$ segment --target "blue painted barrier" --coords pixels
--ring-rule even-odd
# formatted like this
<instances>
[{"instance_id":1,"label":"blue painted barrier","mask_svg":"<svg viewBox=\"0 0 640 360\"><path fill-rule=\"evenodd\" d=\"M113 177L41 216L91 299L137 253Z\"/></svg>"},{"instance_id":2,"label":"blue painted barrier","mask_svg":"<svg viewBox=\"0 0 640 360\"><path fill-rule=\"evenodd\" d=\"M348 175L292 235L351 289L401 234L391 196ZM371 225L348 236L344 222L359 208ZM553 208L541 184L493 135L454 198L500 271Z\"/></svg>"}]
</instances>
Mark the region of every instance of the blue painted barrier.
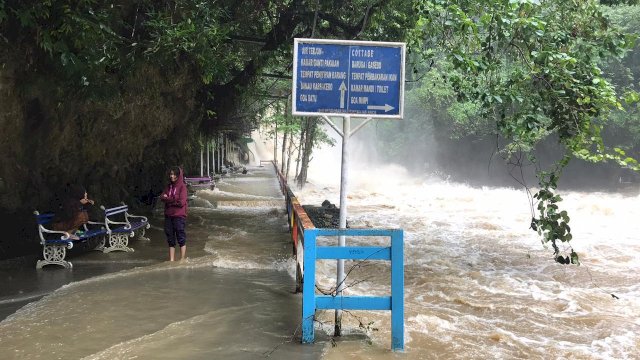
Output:
<instances>
[{"instance_id":1,"label":"blue painted barrier","mask_svg":"<svg viewBox=\"0 0 640 360\"><path fill-rule=\"evenodd\" d=\"M297 266L297 292L301 290L303 294L302 311L302 343L310 343L314 341L314 326L315 312L319 309L326 310L330 309L353 310L391 310L391 347L393 351L404 351L404 278L403 229L328 229L315 227L287 184L274 162L282 193L285 195L288 219ZM339 296L315 295L315 279L316 261L324 259L379 260L386 260L391 262L391 296ZM362 247L348 246L344 247L332 246L316 246L316 240L318 236L377 236L390 237L392 246L386 247L376 246Z\"/></svg>"},{"instance_id":2,"label":"blue painted barrier","mask_svg":"<svg viewBox=\"0 0 640 360\"><path fill-rule=\"evenodd\" d=\"M385 310L391 310L391 348L395 351L404 351L404 276L403 253L403 230L399 229L319 229L304 229L304 261L302 327L302 343L314 342L314 328L313 323L316 309ZM370 297L366 296L331 296L315 294L315 262L319 259L349 259L372 260L386 260L391 261L391 296ZM316 237L321 236L342 236L387 236L391 238L391 247L316 247Z\"/></svg>"}]
</instances>

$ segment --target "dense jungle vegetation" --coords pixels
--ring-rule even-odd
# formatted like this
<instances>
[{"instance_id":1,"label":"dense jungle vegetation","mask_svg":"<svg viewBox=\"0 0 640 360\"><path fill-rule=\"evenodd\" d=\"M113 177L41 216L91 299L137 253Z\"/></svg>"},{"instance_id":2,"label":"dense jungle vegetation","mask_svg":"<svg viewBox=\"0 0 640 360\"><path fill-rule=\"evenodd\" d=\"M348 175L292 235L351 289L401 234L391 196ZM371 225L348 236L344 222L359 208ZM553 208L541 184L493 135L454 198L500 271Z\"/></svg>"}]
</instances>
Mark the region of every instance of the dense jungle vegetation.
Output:
<instances>
[{"instance_id":1,"label":"dense jungle vegetation","mask_svg":"<svg viewBox=\"0 0 640 360\"><path fill-rule=\"evenodd\" d=\"M289 138L284 144L298 144L308 163L313 144L325 140L315 118L299 119L288 116L293 38L304 37L407 42L407 119L377 125L377 138L386 155L395 161L412 158L411 154L430 151L429 139L442 139L442 160L461 142L491 141L497 155L516 165L535 163L541 191L535 195L539 213L531 222L549 243L571 240L567 213L559 210L556 188L561 171L574 158L592 162L606 162L637 171L640 128L638 117L639 55L634 42L640 20L637 1L617 1L505 0L455 1L354 0L350 1L310 0L243 1L153 0L103 1L89 0L0 0L0 152L0 217L7 226L0 251L7 253L15 243L36 243L31 211L56 208L56 195L66 183L81 182L100 203L145 201L160 190L165 167L178 163L193 171L198 168L200 145L224 132L233 139L245 138L262 123L272 123ZM554 157L536 155L542 145L551 146ZM305 159L295 173L304 179ZM404 138L408 132L415 136L410 143Z\"/></svg>"}]
</instances>

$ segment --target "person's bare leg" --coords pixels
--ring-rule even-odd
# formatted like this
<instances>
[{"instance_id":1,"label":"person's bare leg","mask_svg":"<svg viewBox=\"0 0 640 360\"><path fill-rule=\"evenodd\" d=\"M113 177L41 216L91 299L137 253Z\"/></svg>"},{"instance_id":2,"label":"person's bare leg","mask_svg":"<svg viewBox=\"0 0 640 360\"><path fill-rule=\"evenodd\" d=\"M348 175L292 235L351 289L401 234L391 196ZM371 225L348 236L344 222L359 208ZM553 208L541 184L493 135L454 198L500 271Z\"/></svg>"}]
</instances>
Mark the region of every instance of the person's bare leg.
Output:
<instances>
[{"instance_id":1,"label":"person's bare leg","mask_svg":"<svg viewBox=\"0 0 640 360\"><path fill-rule=\"evenodd\" d=\"M170 246L169 249L169 261L175 261L175 248L172 246Z\"/></svg>"},{"instance_id":2,"label":"person's bare leg","mask_svg":"<svg viewBox=\"0 0 640 360\"><path fill-rule=\"evenodd\" d=\"M181 256L181 260L184 260L186 257L186 245L180 247Z\"/></svg>"}]
</instances>

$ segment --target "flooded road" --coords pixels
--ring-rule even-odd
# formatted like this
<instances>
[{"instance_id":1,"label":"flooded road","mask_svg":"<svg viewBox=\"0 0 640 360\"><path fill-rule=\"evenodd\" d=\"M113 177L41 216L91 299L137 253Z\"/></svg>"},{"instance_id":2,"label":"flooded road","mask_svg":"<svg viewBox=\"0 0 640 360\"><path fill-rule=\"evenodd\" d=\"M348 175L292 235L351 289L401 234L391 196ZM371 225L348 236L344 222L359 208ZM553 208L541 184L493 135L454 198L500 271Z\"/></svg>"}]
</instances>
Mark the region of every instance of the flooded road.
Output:
<instances>
[{"instance_id":1,"label":"flooded road","mask_svg":"<svg viewBox=\"0 0 640 360\"><path fill-rule=\"evenodd\" d=\"M215 190L201 190L190 206L187 223L187 261L170 263L162 225L162 210L156 211L151 219L152 227L147 233L150 241L132 240L133 253L115 252L110 253L88 252L71 258L73 270L48 266L38 272L35 268L35 259L4 261L0 270L7 283L0 291L0 306L8 315L0 324L0 347L3 359L250 359L278 358L319 359L324 344L301 346L298 341L301 306L299 294L295 294L295 273L283 199L272 167L254 167L245 175L223 177Z\"/></svg>"}]
</instances>

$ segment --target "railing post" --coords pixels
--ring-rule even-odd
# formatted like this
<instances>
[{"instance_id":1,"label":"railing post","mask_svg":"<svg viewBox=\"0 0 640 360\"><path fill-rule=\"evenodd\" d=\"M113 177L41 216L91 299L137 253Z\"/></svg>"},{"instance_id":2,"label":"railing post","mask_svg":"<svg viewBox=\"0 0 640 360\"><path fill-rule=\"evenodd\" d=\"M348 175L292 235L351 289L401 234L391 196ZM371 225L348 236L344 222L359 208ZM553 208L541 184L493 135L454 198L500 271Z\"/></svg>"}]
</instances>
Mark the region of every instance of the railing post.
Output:
<instances>
[{"instance_id":1,"label":"railing post","mask_svg":"<svg viewBox=\"0 0 640 360\"><path fill-rule=\"evenodd\" d=\"M291 221L290 229L291 233L292 240L293 240L294 253L295 255L297 248L296 250L298 239L297 240L298 232L298 225L296 219L295 214L292 213L290 217Z\"/></svg>"},{"instance_id":2,"label":"railing post","mask_svg":"<svg viewBox=\"0 0 640 360\"><path fill-rule=\"evenodd\" d=\"M391 345L392 351L404 351L404 268L403 245L403 229L393 230L391 237L391 331L392 343Z\"/></svg>"},{"instance_id":3,"label":"railing post","mask_svg":"<svg viewBox=\"0 0 640 360\"><path fill-rule=\"evenodd\" d=\"M297 229L295 242L296 268L296 293L302 293L303 289L304 277L304 242L304 230L301 228L298 229L299 224L295 224Z\"/></svg>"},{"instance_id":4,"label":"railing post","mask_svg":"<svg viewBox=\"0 0 640 360\"><path fill-rule=\"evenodd\" d=\"M337 314L343 309L374 310L391 310L391 351L404 351L404 242L402 229L348 229L344 228L336 229L319 229L310 224L311 228L305 228L305 221L309 221L304 210L286 184L282 182L282 177L274 163L285 197L288 221L296 257L296 292L302 291L302 343L313 343L315 338L314 329L315 312L319 305L321 309L335 309ZM357 259L386 260L391 262L391 296L383 297L357 297L350 296L342 298L337 303L335 298L324 296L317 297L315 293L315 281L316 261L319 253L321 259ZM351 247L348 252L340 250L336 253L332 247L315 247L318 235L343 237L348 236L389 236L391 240L391 247ZM299 211L306 215L303 220L299 216ZM346 245L338 243L336 250ZM340 331L340 326L336 326L336 331ZM338 320L335 325L341 325Z\"/></svg>"},{"instance_id":5,"label":"railing post","mask_svg":"<svg viewBox=\"0 0 640 360\"><path fill-rule=\"evenodd\" d=\"M304 262L303 293L302 310L302 343L312 343L314 340L314 323L316 304L315 293L316 245L317 230L313 229L307 229L303 230L304 244L303 256Z\"/></svg>"}]
</instances>

